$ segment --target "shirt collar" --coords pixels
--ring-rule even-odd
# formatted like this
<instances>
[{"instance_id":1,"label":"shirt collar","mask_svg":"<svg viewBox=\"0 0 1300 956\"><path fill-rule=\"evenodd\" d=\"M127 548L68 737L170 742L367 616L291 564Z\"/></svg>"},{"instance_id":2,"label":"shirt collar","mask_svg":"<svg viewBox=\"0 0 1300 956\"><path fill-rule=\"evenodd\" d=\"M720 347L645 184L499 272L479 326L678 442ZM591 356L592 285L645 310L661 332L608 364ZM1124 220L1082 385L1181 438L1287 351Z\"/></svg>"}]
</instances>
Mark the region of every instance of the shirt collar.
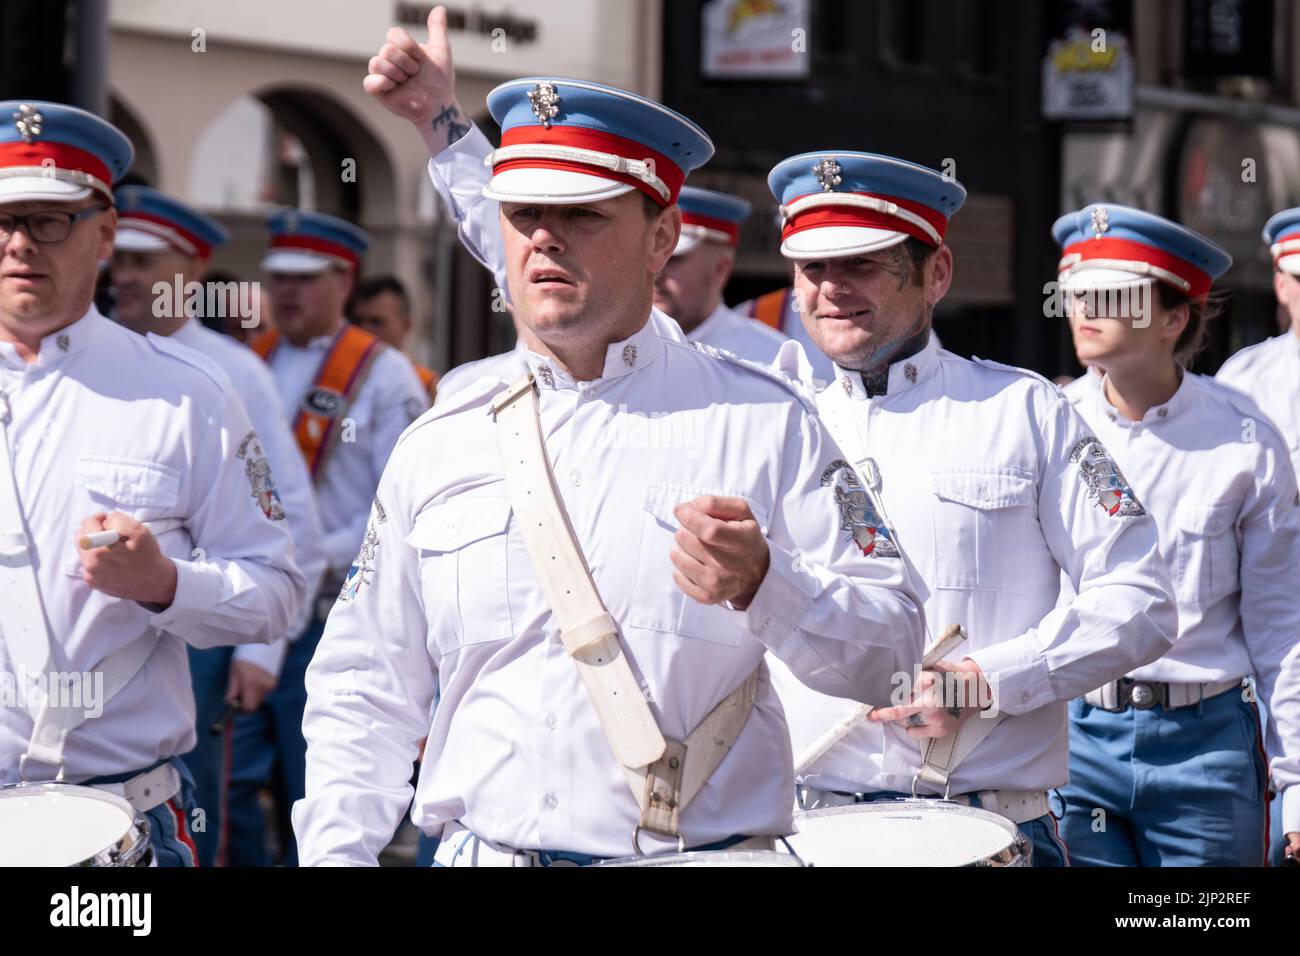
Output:
<instances>
[{"instance_id":1,"label":"shirt collar","mask_svg":"<svg viewBox=\"0 0 1300 956\"><path fill-rule=\"evenodd\" d=\"M709 334L717 331L717 326L723 325L728 308L720 301L717 307L698 325L692 331L685 335L688 341L704 341Z\"/></svg>"},{"instance_id":2,"label":"shirt collar","mask_svg":"<svg viewBox=\"0 0 1300 956\"><path fill-rule=\"evenodd\" d=\"M1165 402L1148 409L1141 420L1142 424L1153 425L1158 424L1174 419L1191 405L1195 399L1194 377L1190 372L1182 371L1180 383L1174 394ZM1113 406L1106 394L1106 384L1109 379L1104 377L1093 398L1111 421L1129 424L1129 420Z\"/></svg>"},{"instance_id":3,"label":"shirt collar","mask_svg":"<svg viewBox=\"0 0 1300 956\"><path fill-rule=\"evenodd\" d=\"M935 374L939 363L937 342L932 334L928 334L925 346L915 354L890 364L888 375L887 394L891 396L911 389L925 382ZM866 400L868 396L859 371L845 369L835 364L836 387L842 388L854 400Z\"/></svg>"},{"instance_id":4,"label":"shirt collar","mask_svg":"<svg viewBox=\"0 0 1300 956\"><path fill-rule=\"evenodd\" d=\"M92 304L86 313L78 320L42 338L36 365L47 367L55 366L86 347L104 323L109 321ZM8 342L0 342L0 363L20 368L28 366L18 355L16 345Z\"/></svg>"},{"instance_id":5,"label":"shirt collar","mask_svg":"<svg viewBox=\"0 0 1300 956\"><path fill-rule=\"evenodd\" d=\"M599 381L609 380L633 373L650 364L664 351L664 344L654 324L647 315L647 320L638 331L626 339L608 344L603 369ZM524 353L529 369L540 388L549 389L572 388L578 384L560 364L552 358L525 348Z\"/></svg>"},{"instance_id":6,"label":"shirt collar","mask_svg":"<svg viewBox=\"0 0 1300 956\"><path fill-rule=\"evenodd\" d=\"M190 318L174 332L170 337L175 340L193 346L197 346L201 337L199 330L201 325L200 321L195 318Z\"/></svg>"}]
</instances>

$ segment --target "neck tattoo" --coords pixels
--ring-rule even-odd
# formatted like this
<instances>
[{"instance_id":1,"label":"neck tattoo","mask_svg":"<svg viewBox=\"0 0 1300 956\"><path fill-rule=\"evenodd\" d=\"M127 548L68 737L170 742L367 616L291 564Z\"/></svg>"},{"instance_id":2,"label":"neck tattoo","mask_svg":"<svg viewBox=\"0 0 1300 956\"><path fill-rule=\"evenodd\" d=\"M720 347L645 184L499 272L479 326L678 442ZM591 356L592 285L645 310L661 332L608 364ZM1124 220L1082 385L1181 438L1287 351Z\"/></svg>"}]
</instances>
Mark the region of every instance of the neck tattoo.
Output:
<instances>
[{"instance_id":1,"label":"neck tattoo","mask_svg":"<svg viewBox=\"0 0 1300 956\"><path fill-rule=\"evenodd\" d=\"M929 328L927 324L905 340L898 349L892 352L883 364L870 369L859 371L863 386L869 397L887 394L890 365L908 358L920 352L929 341Z\"/></svg>"}]
</instances>

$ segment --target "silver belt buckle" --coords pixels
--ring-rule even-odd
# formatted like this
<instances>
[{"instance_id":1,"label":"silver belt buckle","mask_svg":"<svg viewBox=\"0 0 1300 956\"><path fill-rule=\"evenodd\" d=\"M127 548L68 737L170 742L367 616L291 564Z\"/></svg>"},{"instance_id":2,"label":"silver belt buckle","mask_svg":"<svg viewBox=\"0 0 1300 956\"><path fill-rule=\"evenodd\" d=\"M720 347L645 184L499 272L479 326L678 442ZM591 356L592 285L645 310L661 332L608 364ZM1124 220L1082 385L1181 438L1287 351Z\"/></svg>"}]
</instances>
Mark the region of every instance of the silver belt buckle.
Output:
<instances>
[{"instance_id":1,"label":"silver belt buckle","mask_svg":"<svg viewBox=\"0 0 1300 956\"><path fill-rule=\"evenodd\" d=\"M1157 692L1160 685L1153 682L1143 681L1135 681L1128 689L1128 697L1131 704L1136 708L1142 710L1148 710L1159 704L1163 695Z\"/></svg>"}]
</instances>

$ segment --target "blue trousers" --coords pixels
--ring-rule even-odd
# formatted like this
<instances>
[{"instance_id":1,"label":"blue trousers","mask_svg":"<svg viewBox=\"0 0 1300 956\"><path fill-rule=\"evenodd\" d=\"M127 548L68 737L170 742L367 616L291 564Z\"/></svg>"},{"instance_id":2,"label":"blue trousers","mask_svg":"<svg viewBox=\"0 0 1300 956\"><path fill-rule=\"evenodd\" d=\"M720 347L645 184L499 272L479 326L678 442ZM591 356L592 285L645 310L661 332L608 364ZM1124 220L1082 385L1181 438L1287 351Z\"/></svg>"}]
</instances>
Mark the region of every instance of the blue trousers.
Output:
<instances>
[{"instance_id":1,"label":"blue trousers","mask_svg":"<svg viewBox=\"0 0 1300 956\"><path fill-rule=\"evenodd\" d=\"M1070 782L1063 792L1067 807L1062 827L1074 864L1097 866L1260 866L1264 863L1266 843L1266 769L1256 706L1234 689L1187 708L1167 712L1162 706L1112 713L1075 699L1070 705Z\"/></svg>"},{"instance_id":2,"label":"blue trousers","mask_svg":"<svg viewBox=\"0 0 1300 956\"><path fill-rule=\"evenodd\" d=\"M222 840L223 814L231 732L214 736L209 728L221 715L225 707L225 695L234 648L226 646L200 650L192 647L188 648L191 677L196 707L196 747L182 758L194 779L196 807L201 811L190 823L201 867L217 866Z\"/></svg>"},{"instance_id":3,"label":"blue trousers","mask_svg":"<svg viewBox=\"0 0 1300 956\"><path fill-rule=\"evenodd\" d=\"M174 757L153 766L169 761L175 766L181 776L181 790L174 796L145 814L150 824L150 842L157 865L161 867L193 867L199 865L199 855L189 829L189 822L194 818L195 802L195 788L193 779L183 760ZM121 774L100 776L84 782L87 785L113 783L120 783L154 767L149 767Z\"/></svg>"},{"instance_id":4,"label":"blue trousers","mask_svg":"<svg viewBox=\"0 0 1300 956\"><path fill-rule=\"evenodd\" d=\"M1017 828L1032 846L1031 864L1035 867L1062 867L1070 865L1070 858L1058 831L1056 819L1050 814L1018 824ZM859 802L872 803L884 800L911 799L911 794L892 791L876 791L860 795ZM971 795L971 806L980 807L977 796Z\"/></svg>"},{"instance_id":5,"label":"blue trousers","mask_svg":"<svg viewBox=\"0 0 1300 956\"><path fill-rule=\"evenodd\" d=\"M293 804L305 796L305 770L306 742L301 729L306 701L305 673L323 632L324 622L317 619L289 646L277 686L256 712L237 714L234 727L227 813L228 845L227 862L232 866L298 865L296 842L289 816ZM282 852L279 860L272 860L266 841L266 823L259 801L259 793L270 781L276 785L280 818L277 822Z\"/></svg>"}]
</instances>

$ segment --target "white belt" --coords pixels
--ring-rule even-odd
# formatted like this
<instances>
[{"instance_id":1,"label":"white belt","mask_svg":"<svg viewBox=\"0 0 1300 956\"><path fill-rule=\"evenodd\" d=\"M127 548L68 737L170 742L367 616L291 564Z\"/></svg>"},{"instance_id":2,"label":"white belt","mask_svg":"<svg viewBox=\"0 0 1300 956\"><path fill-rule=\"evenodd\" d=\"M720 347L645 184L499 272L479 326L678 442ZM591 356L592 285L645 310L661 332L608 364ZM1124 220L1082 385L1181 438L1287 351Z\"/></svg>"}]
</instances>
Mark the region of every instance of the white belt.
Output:
<instances>
[{"instance_id":1,"label":"white belt","mask_svg":"<svg viewBox=\"0 0 1300 956\"><path fill-rule=\"evenodd\" d=\"M1084 699L1089 704L1111 712L1121 712L1131 706L1137 709L1149 709L1160 704L1167 710L1175 710L1196 705L1202 701L1239 687L1244 682L1242 678L1209 683L1172 683L1125 678L1110 682L1095 690L1085 694Z\"/></svg>"},{"instance_id":2,"label":"white belt","mask_svg":"<svg viewBox=\"0 0 1300 956\"><path fill-rule=\"evenodd\" d=\"M435 855L435 862L447 867L538 867L547 865L541 860L541 851L520 849L478 837L458 822L453 822L446 825ZM748 838L726 848L725 852L749 850L774 850L776 841L770 836L758 836ZM578 866L576 863L560 860L549 864L549 866Z\"/></svg>"},{"instance_id":3,"label":"white belt","mask_svg":"<svg viewBox=\"0 0 1300 956\"><path fill-rule=\"evenodd\" d=\"M967 806L974 806L977 800L980 808L1001 815L1016 824L1025 823L1051 813L1048 792L1041 790L985 790L967 794L949 796L948 801ZM856 795L822 790L811 787L802 787L800 791L800 809L809 810L853 805L868 802L858 800ZM919 799L943 800L940 796L918 795Z\"/></svg>"},{"instance_id":4,"label":"white belt","mask_svg":"<svg viewBox=\"0 0 1300 956\"><path fill-rule=\"evenodd\" d=\"M125 799L140 813L146 813L173 797L180 791L182 783L180 774L169 760L151 770L140 774L121 783L91 784L93 788L112 793Z\"/></svg>"}]
</instances>

